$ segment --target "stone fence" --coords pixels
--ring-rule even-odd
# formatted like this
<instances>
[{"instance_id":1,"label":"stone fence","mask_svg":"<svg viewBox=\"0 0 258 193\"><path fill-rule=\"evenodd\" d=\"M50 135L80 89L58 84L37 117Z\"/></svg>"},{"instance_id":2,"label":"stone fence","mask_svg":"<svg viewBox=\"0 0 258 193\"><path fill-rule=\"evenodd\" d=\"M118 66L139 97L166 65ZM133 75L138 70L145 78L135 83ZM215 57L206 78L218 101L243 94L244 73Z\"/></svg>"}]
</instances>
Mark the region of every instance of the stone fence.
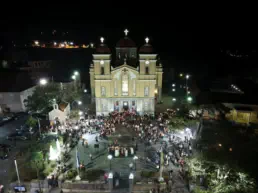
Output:
<instances>
[{"instance_id":1,"label":"stone fence","mask_svg":"<svg viewBox=\"0 0 258 193\"><path fill-rule=\"evenodd\" d=\"M108 184L107 184L103 181L90 182L86 181L80 181L76 182L72 181L63 181L65 182L58 181L58 187L64 191L62 192L88 192L101 193L110 192ZM26 187L26 192L36 193L34 192L38 190L39 190L39 181L37 180L33 180L30 182L21 183L21 187L22 186ZM46 193L50 192L52 188L48 185L48 181L46 180L41 180L40 183L40 187L43 192ZM10 184L10 192L15 192L14 189L15 186L18 186L18 182L14 182Z\"/></svg>"}]
</instances>

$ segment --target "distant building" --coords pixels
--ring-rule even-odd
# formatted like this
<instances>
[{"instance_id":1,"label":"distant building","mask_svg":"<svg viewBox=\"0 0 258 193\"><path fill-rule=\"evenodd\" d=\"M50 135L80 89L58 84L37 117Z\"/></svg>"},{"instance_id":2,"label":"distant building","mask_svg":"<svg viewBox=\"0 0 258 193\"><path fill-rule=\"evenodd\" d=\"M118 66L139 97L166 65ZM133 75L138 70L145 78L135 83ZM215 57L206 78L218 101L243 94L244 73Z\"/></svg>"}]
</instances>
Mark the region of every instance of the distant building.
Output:
<instances>
[{"instance_id":1,"label":"distant building","mask_svg":"<svg viewBox=\"0 0 258 193\"><path fill-rule=\"evenodd\" d=\"M70 104L65 102L63 102L59 104L54 104L53 107L53 111L52 109L49 113L49 119L52 123L56 121L59 121L60 123L64 123L67 118L68 120L70 113Z\"/></svg>"},{"instance_id":2,"label":"distant building","mask_svg":"<svg viewBox=\"0 0 258 193\"><path fill-rule=\"evenodd\" d=\"M31 79L36 80L40 79L41 77L45 77L49 74L51 70L52 62L51 60L45 60L47 61L42 60L40 61L28 61L28 64L23 66L19 68L20 70L28 72L31 78Z\"/></svg>"},{"instance_id":3,"label":"distant building","mask_svg":"<svg viewBox=\"0 0 258 193\"><path fill-rule=\"evenodd\" d=\"M252 81L240 80L231 81L225 80L217 80L213 81L205 80L201 80L199 81L193 81L191 86L190 89L192 95L194 96L196 103L201 104L210 104L223 103L246 104L258 104L257 100L258 92L258 86L254 83Z\"/></svg>"},{"instance_id":4,"label":"distant building","mask_svg":"<svg viewBox=\"0 0 258 193\"><path fill-rule=\"evenodd\" d=\"M230 121L231 121L237 124L247 124L245 125L253 124L257 124L258 122L258 105L252 105L240 104L236 104L224 103L225 106L230 109L230 112L226 114L226 118Z\"/></svg>"},{"instance_id":5,"label":"distant building","mask_svg":"<svg viewBox=\"0 0 258 193\"><path fill-rule=\"evenodd\" d=\"M95 98L96 104L96 115L107 115L111 112L116 111L120 112L125 111L132 111L141 114L154 114L155 106L155 101L160 101L162 96L162 79L163 74L162 65L157 60L157 55L154 51L152 46L148 43L150 39L146 38L146 44L145 44L137 50L136 44L127 36L128 31L125 29L125 38L120 39L116 45L116 58L114 63L111 62L111 51L108 46L104 44L104 38L101 38L101 44L96 48L96 52L93 56L93 64L90 68L90 77L92 98Z\"/></svg>"}]
</instances>

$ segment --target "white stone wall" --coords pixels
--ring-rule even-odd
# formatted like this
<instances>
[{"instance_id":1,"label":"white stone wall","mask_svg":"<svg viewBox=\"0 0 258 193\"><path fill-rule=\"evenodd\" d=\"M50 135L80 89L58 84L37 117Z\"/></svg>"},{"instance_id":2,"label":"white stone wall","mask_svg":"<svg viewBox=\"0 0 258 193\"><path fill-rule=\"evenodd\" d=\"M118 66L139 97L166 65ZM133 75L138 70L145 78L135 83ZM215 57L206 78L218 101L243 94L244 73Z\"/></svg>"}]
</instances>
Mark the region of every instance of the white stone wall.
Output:
<instances>
[{"instance_id":1,"label":"white stone wall","mask_svg":"<svg viewBox=\"0 0 258 193\"><path fill-rule=\"evenodd\" d=\"M25 90L20 93L20 98L23 111L26 111L26 106L25 108L24 100L28 98L28 97L32 95L36 87L37 86L35 86L30 88L26 90Z\"/></svg>"},{"instance_id":2,"label":"white stone wall","mask_svg":"<svg viewBox=\"0 0 258 193\"><path fill-rule=\"evenodd\" d=\"M20 97L20 92L2 92L4 93L0 93L0 105L5 107L9 108L11 112L19 112L23 111L23 109Z\"/></svg>"},{"instance_id":3,"label":"white stone wall","mask_svg":"<svg viewBox=\"0 0 258 193\"><path fill-rule=\"evenodd\" d=\"M122 112L123 110L123 104L124 102L128 102L128 106L129 110L131 110L133 106L132 105L133 101L135 101L135 105L134 107L139 114L142 115L146 113L149 114L154 114L155 110L155 102L154 98L96 98L96 115L100 115L104 114L106 117L111 111L112 113L115 109L115 105L118 100L118 106L119 112Z\"/></svg>"}]
</instances>

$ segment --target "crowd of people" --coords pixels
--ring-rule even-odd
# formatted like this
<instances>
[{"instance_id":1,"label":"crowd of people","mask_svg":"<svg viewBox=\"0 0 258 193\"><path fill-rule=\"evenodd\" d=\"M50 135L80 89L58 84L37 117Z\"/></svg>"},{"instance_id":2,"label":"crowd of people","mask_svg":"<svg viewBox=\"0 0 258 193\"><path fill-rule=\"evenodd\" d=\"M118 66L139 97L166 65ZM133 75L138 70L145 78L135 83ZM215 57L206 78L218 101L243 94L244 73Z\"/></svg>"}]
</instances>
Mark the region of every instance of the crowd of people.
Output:
<instances>
[{"instance_id":1,"label":"crowd of people","mask_svg":"<svg viewBox=\"0 0 258 193\"><path fill-rule=\"evenodd\" d=\"M169 131L168 127L170 116L169 112L152 115L147 115L141 116L134 113L126 112L113 112L107 117L101 116L95 117L91 117L91 119L86 119L75 122L67 121L65 125L57 127L58 132L66 135L77 141L81 141L82 145L87 148L89 145L87 139L83 138L83 135L87 133L97 133L95 139L97 143L100 139L104 139L111 135L114 135L121 125L126 128L132 133L132 140L136 146L126 146L119 144L115 138L107 148L108 153L113 155L115 157L127 157L136 153L138 144L144 144L146 153L145 161L153 164L158 171L161 165L164 165L166 170L168 171L172 179L173 170L178 170L182 175L184 177L185 158L192 154L192 137L191 130L187 129L180 135ZM156 155L148 155L147 150L150 147L154 147L156 151Z\"/></svg>"}]
</instances>

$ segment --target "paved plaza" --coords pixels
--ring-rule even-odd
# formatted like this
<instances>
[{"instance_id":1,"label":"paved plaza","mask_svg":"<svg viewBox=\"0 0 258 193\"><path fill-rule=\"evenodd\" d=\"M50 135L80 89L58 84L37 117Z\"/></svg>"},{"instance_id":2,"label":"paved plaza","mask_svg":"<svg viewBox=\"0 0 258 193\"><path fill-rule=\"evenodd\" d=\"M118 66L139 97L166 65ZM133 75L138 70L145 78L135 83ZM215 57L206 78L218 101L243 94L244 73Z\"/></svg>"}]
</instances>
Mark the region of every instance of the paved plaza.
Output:
<instances>
[{"instance_id":1,"label":"paved plaza","mask_svg":"<svg viewBox=\"0 0 258 193\"><path fill-rule=\"evenodd\" d=\"M96 142L96 136L100 136L98 132L92 132L92 134L88 133L83 135L83 138L88 141L88 147L82 144L82 138L77 145L79 157L79 161L85 165L87 169L101 169L109 172L110 162L108 159L108 145L113 143L117 139L118 144L125 147L137 147L135 154L138 158L136 161L136 172L135 169L134 161L132 156L128 157L121 157L117 158L113 156L111 163L111 171L119 174L121 178L128 179L129 173L134 172L136 175L136 180L141 180L141 171L150 171L157 172L157 178L159 171L155 162L146 160L158 154L157 153L160 149L163 143L167 143L166 150L168 152L173 152L173 149L176 148L176 144L169 142L169 136L166 135L161 139L155 143L148 145L138 139L135 132L132 128L127 128L121 124L117 124L116 127L116 132L104 139L98 138L98 142ZM168 171L173 170L172 178L173 186L172 184L173 189L181 190L186 192L186 185L185 181L180 174L180 168L170 163L164 167L164 172ZM72 157L71 161L75 169L76 166L76 147L70 153ZM184 141L184 136L180 133L175 133L174 136L177 141ZM99 148L94 148L94 144L99 144ZM133 164L133 172L129 165L131 164ZM185 152L189 153L189 149L185 148ZM187 143L183 146L187 147ZM90 155L93 155L91 160ZM152 123L155 124L155 121Z\"/></svg>"}]
</instances>

